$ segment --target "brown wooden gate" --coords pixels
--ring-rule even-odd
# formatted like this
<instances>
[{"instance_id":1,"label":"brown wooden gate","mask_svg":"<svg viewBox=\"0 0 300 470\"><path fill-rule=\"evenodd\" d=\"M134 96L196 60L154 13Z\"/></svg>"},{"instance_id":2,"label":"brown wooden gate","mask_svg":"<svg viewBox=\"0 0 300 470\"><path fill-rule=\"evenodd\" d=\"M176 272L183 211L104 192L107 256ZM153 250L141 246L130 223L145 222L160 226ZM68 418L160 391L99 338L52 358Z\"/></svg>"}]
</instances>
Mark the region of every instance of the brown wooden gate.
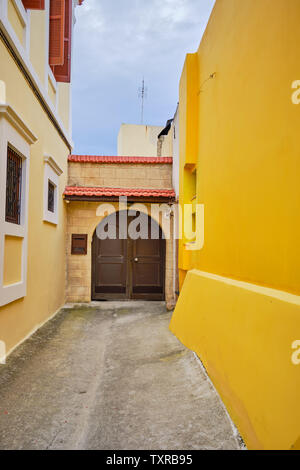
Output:
<instances>
[{"instance_id":1,"label":"brown wooden gate","mask_svg":"<svg viewBox=\"0 0 300 470\"><path fill-rule=\"evenodd\" d=\"M163 239L161 228L157 226L158 239L151 239L151 218L146 216L148 220L148 239L141 239L133 240L128 235L128 226L133 219L132 217L128 217L127 233L127 239L119 239L119 227L120 221L119 212L116 215L116 227L117 239L99 239L95 230L92 243L92 300L140 299L149 300L164 300L165 262L165 239Z\"/></svg>"}]
</instances>

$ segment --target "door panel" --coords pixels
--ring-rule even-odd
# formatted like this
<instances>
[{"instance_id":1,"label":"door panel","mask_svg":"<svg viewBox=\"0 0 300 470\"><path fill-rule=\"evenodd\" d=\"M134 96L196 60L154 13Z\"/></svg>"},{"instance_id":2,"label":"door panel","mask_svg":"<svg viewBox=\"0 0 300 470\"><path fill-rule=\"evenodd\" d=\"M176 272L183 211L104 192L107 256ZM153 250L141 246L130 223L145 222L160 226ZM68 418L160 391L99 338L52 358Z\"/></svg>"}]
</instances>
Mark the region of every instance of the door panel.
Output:
<instances>
[{"instance_id":1,"label":"door panel","mask_svg":"<svg viewBox=\"0 0 300 470\"><path fill-rule=\"evenodd\" d=\"M156 240L149 239L145 240L140 239L136 240L127 239L123 240L99 240L95 232L93 239L92 252L92 300L111 299L130 299L163 300L164 296L165 247L165 241L162 237L162 233L160 228L160 239ZM116 224L118 234L119 216L117 216ZM149 229L151 220L149 217Z\"/></svg>"},{"instance_id":2,"label":"door panel","mask_svg":"<svg viewBox=\"0 0 300 470\"><path fill-rule=\"evenodd\" d=\"M162 239L162 233L160 229L159 233L161 238L152 240L150 238L146 240L140 239L132 241L132 257L131 261L132 267L132 298L152 298L156 300L162 300L164 297L164 268L165 264L164 255L165 240ZM149 217L148 221L149 227L148 233L151 233L150 225L152 220Z\"/></svg>"},{"instance_id":3,"label":"door panel","mask_svg":"<svg viewBox=\"0 0 300 470\"><path fill-rule=\"evenodd\" d=\"M127 269L128 265L127 256L127 240L112 239L100 240L95 232L93 239L92 258L92 300L98 300L105 299L107 295L114 294L118 298L127 298ZM116 223L118 234L118 217Z\"/></svg>"},{"instance_id":4,"label":"door panel","mask_svg":"<svg viewBox=\"0 0 300 470\"><path fill-rule=\"evenodd\" d=\"M133 283L132 290L133 294L140 293L163 293L163 289L160 269L159 265L152 263L141 263L134 267L133 276Z\"/></svg>"}]
</instances>

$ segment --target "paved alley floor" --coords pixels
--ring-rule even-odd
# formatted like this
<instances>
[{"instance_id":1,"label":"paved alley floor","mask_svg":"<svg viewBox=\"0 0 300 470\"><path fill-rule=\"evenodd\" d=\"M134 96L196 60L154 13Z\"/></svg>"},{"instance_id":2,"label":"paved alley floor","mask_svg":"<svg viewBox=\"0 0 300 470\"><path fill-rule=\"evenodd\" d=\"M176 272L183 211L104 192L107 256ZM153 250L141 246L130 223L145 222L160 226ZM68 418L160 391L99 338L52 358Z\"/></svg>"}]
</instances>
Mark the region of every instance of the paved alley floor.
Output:
<instances>
[{"instance_id":1,"label":"paved alley floor","mask_svg":"<svg viewBox=\"0 0 300 470\"><path fill-rule=\"evenodd\" d=\"M66 308L22 345L9 357L6 366L0 366L0 449L134 449L163 450L238 449L239 445L227 415L215 390L207 379L194 355L179 342L168 329L171 316L161 302L103 302L91 307Z\"/></svg>"}]
</instances>

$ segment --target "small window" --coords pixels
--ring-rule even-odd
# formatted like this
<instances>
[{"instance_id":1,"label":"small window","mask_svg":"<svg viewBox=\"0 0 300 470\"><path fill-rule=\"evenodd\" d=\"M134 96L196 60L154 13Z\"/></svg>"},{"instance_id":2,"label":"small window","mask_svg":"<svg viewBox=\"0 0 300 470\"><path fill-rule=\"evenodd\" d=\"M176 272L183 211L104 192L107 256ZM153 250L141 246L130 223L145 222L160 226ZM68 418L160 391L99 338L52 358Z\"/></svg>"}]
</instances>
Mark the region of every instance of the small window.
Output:
<instances>
[{"instance_id":1,"label":"small window","mask_svg":"<svg viewBox=\"0 0 300 470\"><path fill-rule=\"evenodd\" d=\"M6 206L5 221L16 224L20 224L21 204L21 192L22 170L22 158L14 151L8 146L7 153L7 165L6 188Z\"/></svg>"},{"instance_id":2,"label":"small window","mask_svg":"<svg viewBox=\"0 0 300 470\"><path fill-rule=\"evenodd\" d=\"M49 179L48 182L48 211L54 213L54 204L55 198L54 200L55 194L55 186Z\"/></svg>"},{"instance_id":3,"label":"small window","mask_svg":"<svg viewBox=\"0 0 300 470\"><path fill-rule=\"evenodd\" d=\"M57 164L54 159L50 156L44 156L45 167L44 168L44 201L43 220L54 225L58 225L59 219L59 210L60 202L58 198L59 196L59 177L62 173L62 171Z\"/></svg>"}]
</instances>

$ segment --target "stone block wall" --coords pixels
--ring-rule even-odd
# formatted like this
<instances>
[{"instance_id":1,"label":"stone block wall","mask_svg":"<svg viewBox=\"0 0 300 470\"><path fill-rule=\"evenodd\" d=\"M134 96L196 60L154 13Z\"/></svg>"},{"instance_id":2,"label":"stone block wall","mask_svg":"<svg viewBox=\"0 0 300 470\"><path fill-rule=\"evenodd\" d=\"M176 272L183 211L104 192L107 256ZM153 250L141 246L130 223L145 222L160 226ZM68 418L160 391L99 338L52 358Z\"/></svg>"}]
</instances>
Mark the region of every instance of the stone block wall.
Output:
<instances>
[{"instance_id":1,"label":"stone block wall","mask_svg":"<svg viewBox=\"0 0 300 470\"><path fill-rule=\"evenodd\" d=\"M172 164L133 164L129 163L123 164L91 163L69 162L69 186L104 187L127 188L165 189L172 189Z\"/></svg>"},{"instance_id":2,"label":"stone block wall","mask_svg":"<svg viewBox=\"0 0 300 470\"><path fill-rule=\"evenodd\" d=\"M84 302L91 302L91 285L92 281L91 276L92 256L91 258L92 248L92 241L94 232L103 217L97 216L97 209L100 203L96 202L72 201L67 204L68 209L67 224L66 246L67 262L67 277L66 281L67 287L67 302L71 303ZM174 303L175 298L174 287L174 276L175 262L173 254L174 250L173 242L173 234L171 229L171 238L166 240L166 255L165 278L165 299L168 305ZM71 240L72 234L88 234L88 249L86 255L71 255ZM150 205L146 204L149 215L150 213ZM117 210L118 204L112 203Z\"/></svg>"}]
</instances>

